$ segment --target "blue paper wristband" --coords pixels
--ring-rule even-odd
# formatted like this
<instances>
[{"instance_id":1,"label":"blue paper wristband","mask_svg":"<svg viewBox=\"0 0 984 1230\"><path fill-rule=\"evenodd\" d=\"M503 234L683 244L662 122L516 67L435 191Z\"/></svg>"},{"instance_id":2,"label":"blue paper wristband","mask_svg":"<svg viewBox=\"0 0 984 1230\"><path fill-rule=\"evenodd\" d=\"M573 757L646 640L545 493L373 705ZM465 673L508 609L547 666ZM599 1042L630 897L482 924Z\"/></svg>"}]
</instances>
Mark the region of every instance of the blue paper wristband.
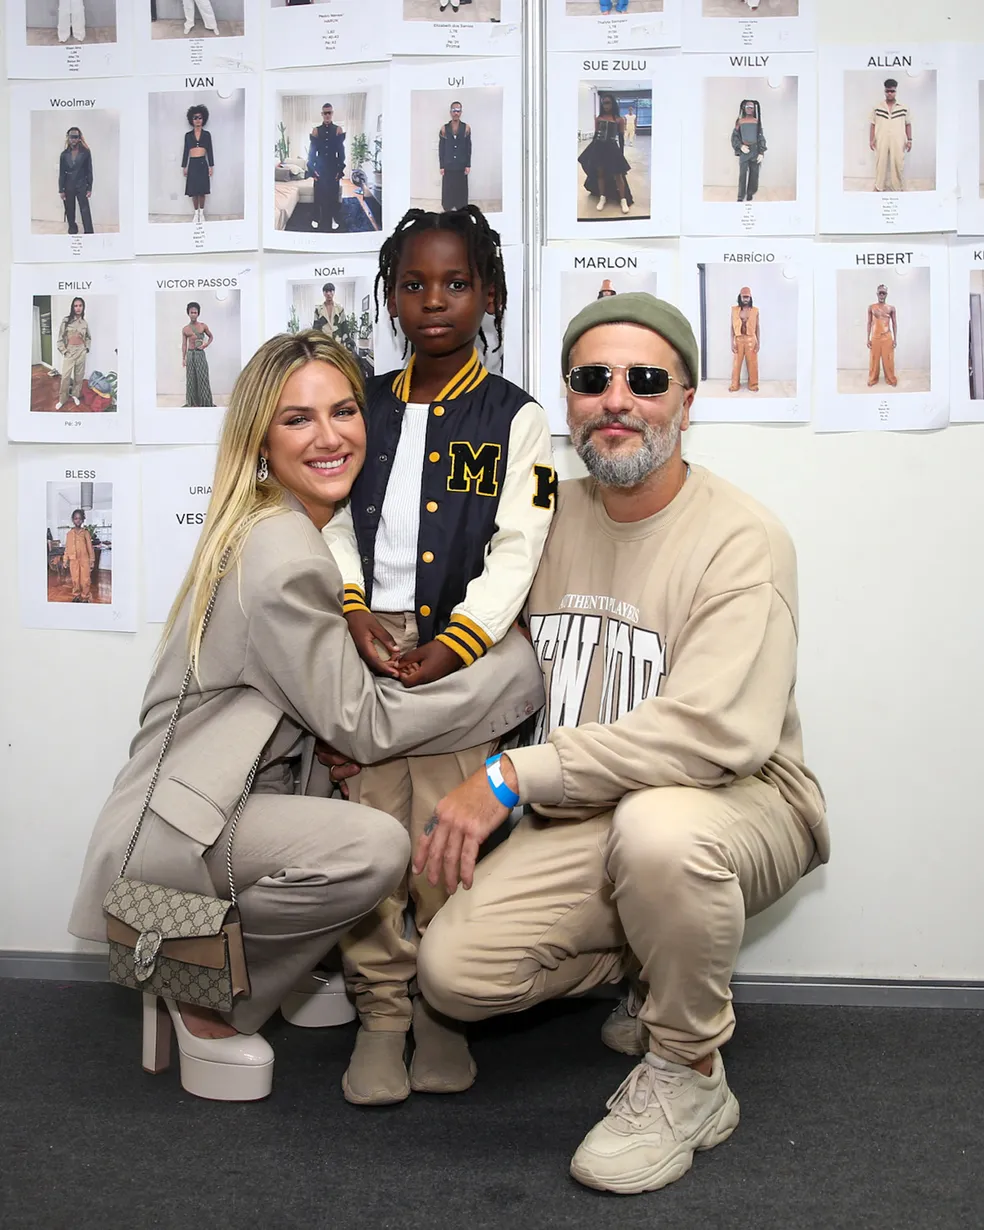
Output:
<instances>
[{"instance_id":1,"label":"blue paper wristband","mask_svg":"<svg viewBox=\"0 0 984 1230\"><path fill-rule=\"evenodd\" d=\"M515 807L520 801L520 796L510 788L504 779L500 765L501 753L486 759L486 773L490 787L497 798L503 805L511 809Z\"/></svg>"}]
</instances>

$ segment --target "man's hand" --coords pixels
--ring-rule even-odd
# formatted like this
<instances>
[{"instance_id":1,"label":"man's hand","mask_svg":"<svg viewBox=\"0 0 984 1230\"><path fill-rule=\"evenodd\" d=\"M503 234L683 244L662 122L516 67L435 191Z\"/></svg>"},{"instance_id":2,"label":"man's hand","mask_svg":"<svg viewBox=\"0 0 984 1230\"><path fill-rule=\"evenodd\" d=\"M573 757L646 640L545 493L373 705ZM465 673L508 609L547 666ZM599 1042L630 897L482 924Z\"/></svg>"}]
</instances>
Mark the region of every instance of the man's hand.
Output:
<instances>
[{"instance_id":1,"label":"man's hand","mask_svg":"<svg viewBox=\"0 0 984 1230\"><path fill-rule=\"evenodd\" d=\"M442 642L434 640L401 655L398 665L399 678L405 687L409 688L436 681L451 674L463 665L463 660Z\"/></svg>"},{"instance_id":2,"label":"man's hand","mask_svg":"<svg viewBox=\"0 0 984 1230\"><path fill-rule=\"evenodd\" d=\"M867 346L870 350L872 347L872 341L869 339L867 343Z\"/></svg>"},{"instance_id":3,"label":"man's hand","mask_svg":"<svg viewBox=\"0 0 984 1230\"><path fill-rule=\"evenodd\" d=\"M454 893L459 883L466 889L471 889L479 848L488 836L506 820L511 811L492 793L484 766L438 803L434 816L425 827L413 855L413 872L418 875L426 869L428 882L435 887L442 877L449 893ZM518 788L516 775L507 757L503 755L499 763L506 783L515 792Z\"/></svg>"},{"instance_id":4,"label":"man's hand","mask_svg":"<svg viewBox=\"0 0 984 1230\"><path fill-rule=\"evenodd\" d=\"M876 144L874 140L873 140L869 142L870 146L870 150L872 151L876 151Z\"/></svg>"},{"instance_id":5,"label":"man's hand","mask_svg":"<svg viewBox=\"0 0 984 1230\"><path fill-rule=\"evenodd\" d=\"M328 767L329 771L329 778L333 783L338 785L343 798L349 799L350 794L346 779L356 775L361 771L361 766L346 757L322 741L316 739L315 748L315 754L320 763Z\"/></svg>"},{"instance_id":6,"label":"man's hand","mask_svg":"<svg viewBox=\"0 0 984 1230\"><path fill-rule=\"evenodd\" d=\"M746 154L750 152L750 147L745 144L741 144L741 152Z\"/></svg>"},{"instance_id":7,"label":"man's hand","mask_svg":"<svg viewBox=\"0 0 984 1230\"><path fill-rule=\"evenodd\" d=\"M345 615L349 631L362 659L375 674L394 678L398 677L398 666L396 658L398 650L397 644L371 611L365 610L356 610ZM377 647L376 641L382 646L390 658L384 658Z\"/></svg>"},{"instance_id":8,"label":"man's hand","mask_svg":"<svg viewBox=\"0 0 984 1230\"><path fill-rule=\"evenodd\" d=\"M762 163L764 159L764 155L763 154L759 154L756 159L757 164L761 164Z\"/></svg>"}]
</instances>

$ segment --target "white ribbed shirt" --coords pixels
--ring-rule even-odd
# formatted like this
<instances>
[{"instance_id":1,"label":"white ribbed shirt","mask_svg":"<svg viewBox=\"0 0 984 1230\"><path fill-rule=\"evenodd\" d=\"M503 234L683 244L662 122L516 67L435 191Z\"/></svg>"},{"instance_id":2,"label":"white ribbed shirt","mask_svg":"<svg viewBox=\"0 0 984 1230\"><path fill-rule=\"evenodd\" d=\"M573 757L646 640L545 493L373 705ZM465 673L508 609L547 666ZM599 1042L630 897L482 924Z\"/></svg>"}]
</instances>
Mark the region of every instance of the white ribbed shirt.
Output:
<instances>
[{"instance_id":1,"label":"white ribbed shirt","mask_svg":"<svg viewBox=\"0 0 984 1230\"><path fill-rule=\"evenodd\" d=\"M429 404L406 403L402 428L384 497L375 544L372 606L374 610L385 612L412 612L416 605L416 564L422 482Z\"/></svg>"}]
</instances>

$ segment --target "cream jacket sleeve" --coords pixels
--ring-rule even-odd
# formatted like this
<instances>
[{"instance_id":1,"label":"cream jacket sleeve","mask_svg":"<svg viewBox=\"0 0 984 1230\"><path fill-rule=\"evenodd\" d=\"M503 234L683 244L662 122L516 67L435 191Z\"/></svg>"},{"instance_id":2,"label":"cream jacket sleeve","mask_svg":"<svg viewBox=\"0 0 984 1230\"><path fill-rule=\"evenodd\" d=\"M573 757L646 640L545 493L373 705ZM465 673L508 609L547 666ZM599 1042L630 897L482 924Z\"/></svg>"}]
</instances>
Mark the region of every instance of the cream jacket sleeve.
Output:
<instances>
[{"instance_id":1,"label":"cream jacket sleeve","mask_svg":"<svg viewBox=\"0 0 984 1230\"><path fill-rule=\"evenodd\" d=\"M342 578L344 589L344 612L365 608L365 582L350 504L346 503L343 509L338 510L322 530L322 535L334 558Z\"/></svg>"},{"instance_id":2,"label":"cream jacket sleeve","mask_svg":"<svg viewBox=\"0 0 984 1230\"><path fill-rule=\"evenodd\" d=\"M468 665L502 639L523 607L538 566L556 503L556 485L549 426L544 409L532 400L518 411L511 424L508 448L508 462L496 515L497 529L490 541L483 571L468 584L463 600L453 610L449 627L435 638L453 650Z\"/></svg>"},{"instance_id":3,"label":"cream jacket sleeve","mask_svg":"<svg viewBox=\"0 0 984 1230\"><path fill-rule=\"evenodd\" d=\"M715 787L758 772L779 746L796 670L797 633L794 615L771 577L733 589L727 587L727 574L704 583L675 641L668 673L658 696L646 699L618 721L555 728L543 744L508 752L518 776L521 800L545 805L614 804L628 792L650 787L670 786Z\"/></svg>"}]
</instances>

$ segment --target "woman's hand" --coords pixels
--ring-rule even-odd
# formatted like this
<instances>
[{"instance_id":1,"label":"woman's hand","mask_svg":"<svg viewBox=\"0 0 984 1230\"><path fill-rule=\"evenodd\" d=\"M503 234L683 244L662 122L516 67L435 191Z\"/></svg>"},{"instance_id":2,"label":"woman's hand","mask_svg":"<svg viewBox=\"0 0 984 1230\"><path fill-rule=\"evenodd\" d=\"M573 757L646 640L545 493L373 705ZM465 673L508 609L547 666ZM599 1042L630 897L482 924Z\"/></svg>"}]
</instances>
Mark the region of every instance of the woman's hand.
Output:
<instances>
[{"instance_id":1,"label":"woman's hand","mask_svg":"<svg viewBox=\"0 0 984 1230\"><path fill-rule=\"evenodd\" d=\"M434 816L427 824L417 843L413 858L413 871L416 876L426 869L429 883L435 887L443 876L448 892L453 894L460 882L465 889L471 888L479 849L488 836L506 820L512 812L492 793L484 766L438 803ZM512 766L505 754L499 761L507 785L516 792L517 780Z\"/></svg>"},{"instance_id":2,"label":"woman's hand","mask_svg":"<svg viewBox=\"0 0 984 1230\"><path fill-rule=\"evenodd\" d=\"M463 660L441 641L434 640L400 656L398 667L398 676L405 687L410 688L435 681L448 676L463 665Z\"/></svg>"},{"instance_id":3,"label":"woman's hand","mask_svg":"<svg viewBox=\"0 0 984 1230\"><path fill-rule=\"evenodd\" d=\"M398 647L395 641L370 610L356 610L345 615L349 631L361 657L374 674L395 678L399 676L397 659ZM389 656L384 658L377 647L377 642L381 645Z\"/></svg>"},{"instance_id":4,"label":"woman's hand","mask_svg":"<svg viewBox=\"0 0 984 1230\"><path fill-rule=\"evenodd\" d=\"M361 766L346 757L322 741L316 739L315 748L315 754L320 763L328 767L330 781L338 786L343 798L349 799L350 793L346 780L358 774L361 770Z\"/></svg>"}]
</instances>

